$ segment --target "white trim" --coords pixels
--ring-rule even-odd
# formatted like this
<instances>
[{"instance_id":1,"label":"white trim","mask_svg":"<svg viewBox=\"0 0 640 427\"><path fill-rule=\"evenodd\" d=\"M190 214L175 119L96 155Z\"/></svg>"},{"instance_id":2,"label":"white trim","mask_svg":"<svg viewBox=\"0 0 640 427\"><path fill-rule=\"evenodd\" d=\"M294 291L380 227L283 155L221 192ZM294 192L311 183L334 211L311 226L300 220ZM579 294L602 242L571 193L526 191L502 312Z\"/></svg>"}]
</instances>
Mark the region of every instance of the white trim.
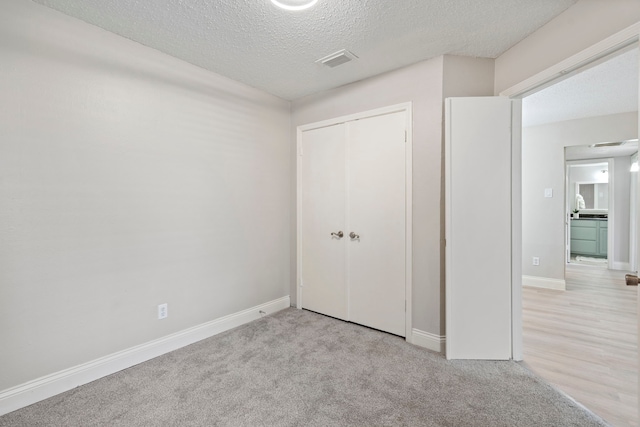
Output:
<instances>
[{"instance_id":1,"label":"white trim","mask_svg":"<svg viewBox=\"0 0 640 427\"><path fill-rule=\"evenodd\" d=\"M351 187L350 172L350 167L351 145L349 142L351 139L351 123L345 123L344 126L344 145L345 153L344 160L345 182L344 201L345 213L344 211L345 230L353 229L351 223L351 214L349 210L350 206L351 193L347 190ZM346 320L352 320L351 297L351 255L352 249L351 245L346 245L344 262L345 267L344 274L344 282L346 286L346 306L347 316ZM302 184L304 187L304 182Z\"/></svg>"},{"instance_id":2,"label":"white trim","mask_svg":"<svg viewBox=\"0 0 640 427\"><path fill-rule=\"evenodd\" d=\"M515 98L521 98L536 92L554 84L572 75L590 65L593 65L601 60L605 60L612 54L629 47L638 42L640 31L640 22L634 24L619 32L544 70L501 92L500 95Z\"/></svg>"},{"instance_id":3,"label":"white trim","mask_svg":"<svg viewBox=\"0 0 640 427\"><path fill-rule=\"evenodd\" d=\"M306 131L331 126L361 119L384 115L396 112L407 111L411 111L412 107L412 102L405 102L407 103L402 103L356 113L307 124L298 126L298 137L300 133ZM297 143L301 143L299 139Z\"/></svg>"},{"instance_id":4,"label":"white trim","mask_svg":"<svg viewBox=\"0 0 640 427\"><path fill-rule=\"evenodd\" d=\"M521 361L523 357L523 324L522 301L522 178L522 132L512 132L511 139L511 154L512 158L511 173L511 240L511 299L512 303L511 312L511 356L514 361ZM512 129L522 129L522 100L512 100Z\"/></svg>"},{"instance_id":5,"label":"white trim","mask_svg":"<svg viewBox=\"0 0 640 427\"><path fill-rule=\"evenodd\" d=\"M405 195L406 199L405 212L406 235L405 240L405 298L406 302L405 319L405 338L407 342L412 342L412 263L413 259L412 248L412 236L413 232L412 213L413 207L412 186L413 178L412 171L413 123L411 102L407 102L348 115L312 123L298 126L296 133L297 143L296 154L296 213L297 229L296 250L297 277L296 308L303 309L303 296L302 259L302 223L301 219L302 205L302 163L299 159L302 155L302 132L335 125L357 120L398 112L405 112L406 120L407 139L405 147L406 162L405 167Z\"/></svg>"},{"instance_id":6,"label":"white trim","mask_svg":"<svg viewBox=\"0 0 640 427\"><path fill-rule=\"evenodd\" d=\"M638 226L637 228L638 220L637 212L638 200L638 172L630 172L630 226L629 233L630 237L629 252L629 271L637 271L637 241L636 237L638 234ZM638 153L636 153L630 157L631 163L638 161Z\"/></svg>"},{"instance_id":7,"label":"white trim","mask_svg":"<svg viewBox=\"0 0 640 427\"><path fill-rule=\"evenodd\" d=\"M303 131L299 125L296 131L296 139L297 143L296 148L296 229L296 309L302 309L302 301L303 285L301 268L302 264L302 222L300 217L302 210L302 199L301 195L302 189L302 162L300 158L302 155L302 133Z\"/></svg>"},{"instance_id":8,"label":"white trim","mask_svg":"<svg viewBox=\"0 0 640 427\"><path fill-rule=\"evenodd\" d=\"M290 304L290 297L286 296L260 305L207 322L164 337L111 354L22 384L5 390L0 391L0 415L5 414L114 373L196 342L218 334L260 318L260 310L268 314L288 308Z\"/></svg>"},{"instance_id":9,"label":"white trim","mask_svg":"<svg viewBox=\"0 0 640 427\"><path fill-rule=\"evenodd\" d=\"M633 271L631 268L631 263L629 262L614 262L613 261L611 270L631 271Z\"/></svg>"},{"instance_id":10,"label":"white trim","mask_svg":"<svg viewBox=\"0 0 640 427\"><path fill-rule=\"evenodd\" d=\"M569 199L570 189L569 191L570 183L570 165L566 159L566 150L564 150L565 162L564 191L565 211L565 215L564 219L565 223L565 266L570 263L571 258L570 251L570 247L571 231L570 227L571 213L571 202Z\"/></svg>"},{"instance_id":11,"label":"white trim","mask_svg":"<svg viewBox=\"0 0 640 427\"><path fill-rule=\"evenodd\" d=\"M608 168L608 205L607 228L607 249L608 269L615 270L615 261L616 257L615 244L616 225L615 199L616 201L615 192L615 163L613 158L607 158Z\"/></svg>"},{"instance_id":12,"label":"white trim","mask_svg":"<svg viewBox=\"0 0 640 427\"><path fill-rule=\"evenodd\" d=\"M451 318L453 310L451 298L446 297L449 290L449 280L452 276L452 272L450 262L446 261L452 259L452 254L451 245L446 243L451 241L450 236L450 223L449 219L452 211L451 194L451 182L452 174L450 165L452 153L450 141L452 133L451 122L448 118L451 117L451 99L445 99L445 127L444 131L445 135L445 161L444 165L445 187L445 214L444 218L445 226L444 254L445 260L445 287L444 291L445 307L445 330L450 332ZM447 352L445 352L445 357L449 359Z\"/></svg>"},{"instance_id":13,"label":"white trim","mask_svg":"<svg viewBox=\"0 0 640 427\"><path fill-rule=\"evenodd\" d=\"M417 329L413 329L412 332L413 338L411 342L413 344L430 350L435 352L444 353L446 348L446 338L447 337L430 333Z\"/></svg>"},{"instance_id":14,"label":"white trim","mask_svg":"<svg viewBox=\"0 0 640 427\"><path fill-rule=\"evenodd\" d=\"M405 298L406 302L405 313L405 322L406 340L411 343L413 340L412 315L412 265L413 255L412 251L413 245L413 218L412 214L413 210L413 196L412 192L413 172L412 166L413 162L412 154L413 150L413 128L412 103L405 104L407 138L405 152L406 157L405 162L406 185L405 190L406 205L405 206L405 254L406 258L405 269Z\"/></svg>"},{"instance_id":15,"label":"white trim","mask_svg":"<svg viewBox=\"0 0 640 427\"><path fill-rule=\"evenodd\" d=\"M522 286L541 288L548 289L566 291L566 281L561 279L557 279L542 277L522 275Z\"/></svg>"}]
</instances>

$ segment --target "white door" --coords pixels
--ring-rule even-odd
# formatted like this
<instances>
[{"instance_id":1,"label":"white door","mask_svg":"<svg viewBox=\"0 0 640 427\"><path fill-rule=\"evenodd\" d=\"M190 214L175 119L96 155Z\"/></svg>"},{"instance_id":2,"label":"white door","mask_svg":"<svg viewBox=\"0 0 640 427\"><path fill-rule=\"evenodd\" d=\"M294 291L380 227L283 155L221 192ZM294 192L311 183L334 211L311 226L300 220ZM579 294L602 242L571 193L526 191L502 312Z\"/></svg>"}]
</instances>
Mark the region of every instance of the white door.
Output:
<instances>
[{"instance_id":1,"label":"white door","mask_svg":"<svg viewBox=\"0 0 640 427\"><path fill-rule=\"evenodd\" d=\"M301 158L302 165L301 186L301 242L303 281L303 306L308 309L326 314L347 321L346 253L345 238L337 236L338 232L344 235L346 222L345 135L345 124L331 126L302 132L302 149L304 154Z\"/></svg>"},{"instance_id":2,"label":"white door","mask_svg":"<svg viewBox=\"0 0 640 427\"><path fill-rule=\"evenodd\" d=\"M407 112L401 111L348 121L342 124L303 131L301 135L302 147L300 182L301 190L300 222L301 226L301 307L405 337L406 235L406 140Z\"/></svg>"},{"instance_id":3,"label":"white door","mask_svg":"<svg viewBox=\"0 0 640 427\"><path fill-rule=\"evenodd\" d=\"M446 159L445 163L446 209L446 355L448 359L483 359L504 360L512 358L512 282L514 278L512 267L512 139L513 101L500 97L478 97L474 98L451 98L446 100Z\"/></svg>"},{"instance_id":4,"label":"white door","mask_svg":"<svg viewBox=\"0 0 640 427\"><path fill-rule=\"evenodd\" d=\"M404 111L395 113L363 119L348 123L349 142L348 147L348 231L356 233L358 238L349 238L348 247L350 321L399 335L405 335L405 144L406 119Z\"/></svg>"}]
</instances>

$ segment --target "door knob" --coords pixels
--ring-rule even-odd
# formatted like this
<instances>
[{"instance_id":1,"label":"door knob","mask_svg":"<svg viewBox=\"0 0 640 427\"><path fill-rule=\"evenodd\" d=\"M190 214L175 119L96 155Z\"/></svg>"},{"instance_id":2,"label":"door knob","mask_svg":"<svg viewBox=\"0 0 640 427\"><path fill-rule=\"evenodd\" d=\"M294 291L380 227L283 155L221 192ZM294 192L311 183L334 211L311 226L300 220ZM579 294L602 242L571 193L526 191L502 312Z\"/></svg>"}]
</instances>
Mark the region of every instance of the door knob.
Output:
<instances>
[{"instance_id":1,"label":"door knob","mask_svg":"<svg viewBox=\"0 0 640 427\"><path fill-rule=\"evenodd\" d=\"M336 232L338 233L334 232L331 232L331 236L334 237L342 238L344 235L345 234L341 231Z\"/></svg>"},{"instance_id":2,"label":"door knob","mask_svg":"<svg viewBox=\"0 0 640 427\"><path fill-rule=\"evenodd\" d=\"M351 232L349 235L350 238L353 239L359 239L360 237L359 235L354 232Z\"/></svg>"}]
</instances>

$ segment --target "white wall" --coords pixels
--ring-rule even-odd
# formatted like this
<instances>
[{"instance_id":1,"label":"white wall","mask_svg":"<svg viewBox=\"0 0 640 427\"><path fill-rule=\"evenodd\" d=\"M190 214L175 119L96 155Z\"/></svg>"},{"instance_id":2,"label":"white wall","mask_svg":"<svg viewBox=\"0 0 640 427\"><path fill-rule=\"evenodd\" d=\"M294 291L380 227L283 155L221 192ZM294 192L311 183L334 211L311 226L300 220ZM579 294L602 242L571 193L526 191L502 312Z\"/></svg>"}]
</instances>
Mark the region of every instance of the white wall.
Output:
<instances>
[{"instance_id":1,"label":"white wall","mask_svg":"<svg viewBox=\"0 0 640 427\"><path fill-rule=\"evenodd\" d=\"M489 96L493 95L493 78L495 70L495 60L486 58L474 58L450 55L445 55L443 62L443 98L454 97Z\"/></svg>"},{"instance_id":2,"label":"white wall","mask_svg":"<svg viewBox=\"0 0 640 427\"><path fill-rule=\"evenodd\" d=\"M630 244L630 216L631 208L630 204L631 196L630 192L631 188L630 184L631 174L630 170L631 164L629 156L614 158L614 205L614 268L627 270L630 269L630 260L629 256Z\"/></svg>"},{"instance_id":3,"label":"white wall","mask_svg":"<svg viewBox=\"0 0 640 427\"><path fill-rule=\"evenodd\" d=\"M640 21L640 0L579 0L577 3L504 53L496 59L495 92L497 94L503 91L616 33Z\"/></svg>"},{"instance_id":4,"label":"white wall","mask_svg":"<svg viewBox=\"0 0 640 427\"><path fill-rule=\"evenodd\" d=\"M444 334L444 306L443 231L442 214L444 193L442 168L443 154L443 97L447 78L453 79L458 96L489 95L493 92L493 60L452 57L445 56L422 62L405 68L294 101L292 105L292 131L295 135L296 126L409 101L413 104L413 327L436 335ZM291 290L292 301L295 300L296 285L293 279ZM292 259L292 269L291 278L295 278L295 259ZM295 157L295 147L291 147L292 162ZM295 201L291 206L295 216ZM295 183L295 173L291 179ZM295 233L295 222L292 226Z\"/></svg>"},{"instance_id":5,"label":"white wall","mask_svg":"<svg viewBox=\"0 0 640 427\"><path fill-rule=\"evenodd\" d=\"M637 113L625 113L614 115L574 120L525 128L523 132L523 275L564 280L564 250L565 246L564 231L564 215L565 211L564 188L565 171L564 164L564 147L636 138L638 130ZM544 188L552 188L554 198L544 198ZM531 261L534 256L540 257L540 266L533 266Z\"/></svg>"},{"instance_id":6,"label":"white wall","mask_svg":"<svg viewBox=\"0 0 640 427\"><path fill-rule=\"evenodd\" d=\"M213 74L26 0L5 0L0 3L0 263L0 390L287 295L289 291L290 157L290 103ZM169 303L169 318L156 321L158 303Z\"/></svg>"}]
</instances>

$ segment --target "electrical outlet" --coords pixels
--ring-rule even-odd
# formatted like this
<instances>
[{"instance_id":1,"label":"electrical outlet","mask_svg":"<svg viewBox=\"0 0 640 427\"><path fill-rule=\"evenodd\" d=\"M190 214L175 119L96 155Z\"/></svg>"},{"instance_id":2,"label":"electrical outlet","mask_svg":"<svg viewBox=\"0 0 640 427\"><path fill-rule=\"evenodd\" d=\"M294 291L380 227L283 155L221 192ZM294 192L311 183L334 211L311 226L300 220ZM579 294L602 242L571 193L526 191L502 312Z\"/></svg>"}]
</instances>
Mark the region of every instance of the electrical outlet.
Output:
<instances>
[{"instance_id":1,"label":"electrical outlet","mask_svg":"<svg viewBox=\"0 0 640 427\"><path fill-rule=\"evenodd\" d=\"M533 257L533 265L535 266L539 266L540 264L540 258L538 257Z\"/></svg>"},{"instance_id":2,"label":"electrical outlet","mask_svg":"<svg viewBox=\"0 0 640 427\"><path fill-rule=\"evenodd\" d=\"M166 303L158 305L158 319L163 319L167 317L168 317L168 305L169 304Z\"/></svg>"}]
</instances>

